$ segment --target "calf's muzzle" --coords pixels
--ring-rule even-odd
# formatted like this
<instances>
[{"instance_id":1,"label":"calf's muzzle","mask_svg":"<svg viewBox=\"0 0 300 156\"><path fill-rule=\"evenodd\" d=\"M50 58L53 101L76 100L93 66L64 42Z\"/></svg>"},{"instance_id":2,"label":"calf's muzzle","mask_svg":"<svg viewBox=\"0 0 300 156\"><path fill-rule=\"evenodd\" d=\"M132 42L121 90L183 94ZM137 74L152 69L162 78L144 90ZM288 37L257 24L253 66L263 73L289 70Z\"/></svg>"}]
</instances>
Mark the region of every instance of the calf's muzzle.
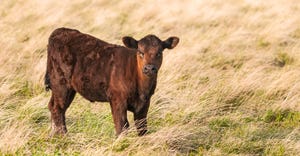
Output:
<instances>
[{"instance_id":1,"label":"calf's muzzle","mask_svg":"<svg viewBox=\"0 0 300 156\"><path fill-rule=\"evenodd\" d=\"M148 64L144 66L143 69L143 73L148 76L154 75L157 74L158 70L156 66L151 64Z\"/></svg>"}]
</instances>

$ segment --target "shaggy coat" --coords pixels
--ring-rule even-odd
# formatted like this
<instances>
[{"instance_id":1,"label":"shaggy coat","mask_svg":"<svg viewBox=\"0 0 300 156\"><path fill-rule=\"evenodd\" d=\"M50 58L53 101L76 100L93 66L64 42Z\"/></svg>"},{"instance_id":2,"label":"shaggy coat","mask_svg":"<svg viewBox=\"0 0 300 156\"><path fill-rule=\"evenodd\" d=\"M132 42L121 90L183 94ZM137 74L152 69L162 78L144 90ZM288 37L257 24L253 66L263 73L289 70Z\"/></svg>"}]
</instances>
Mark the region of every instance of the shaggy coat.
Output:
<instances>
[{"instance_id":1,"label":"shaggy coat","mask_svg":"<svg viewBox=\"0 0 300 156\"><path fill-rule=\"evenodd\" d=\"M123 42L126 47L117 45L110 44L87 34L82 33L76 30L65 28L58 28L49 36L48 49L47 68L45 78L45 82L46 90L52 89L52 95L48 106L51 113L52 129L52 134L63 134L67 132L65 120L65 112L70 105L76 93L78 93L86 99L92 102L97 101L110 103L112 113L115 126L116 134L118 135L129 126L127 118L127 110L133 112L136 127L139 135L145 134L147 130L147 123L146 119L151 97L154 93L156 86L157 74L162 62L162 51L166 48L171 49L175 47L180 40L176 37L171 37L164 41L153 35L148 35L138 41L131 37L123 37Z\"/></svg>"}]
</instances>

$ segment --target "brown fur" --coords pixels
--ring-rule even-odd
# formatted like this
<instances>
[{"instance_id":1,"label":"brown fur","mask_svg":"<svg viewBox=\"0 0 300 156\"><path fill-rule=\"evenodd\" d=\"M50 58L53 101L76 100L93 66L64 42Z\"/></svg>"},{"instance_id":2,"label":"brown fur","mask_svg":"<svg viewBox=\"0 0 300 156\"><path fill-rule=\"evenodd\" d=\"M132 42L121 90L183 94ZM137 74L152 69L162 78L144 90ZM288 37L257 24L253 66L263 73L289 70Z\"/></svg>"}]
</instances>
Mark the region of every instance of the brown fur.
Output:
<instances>
[{"instance_id":1,"label":"brown fur","mask_svg":"<svg viewBox=\"0 0 300 156\"><path fill-rule=\"evenodd\" d=\"M47 71L45 77L46 90L52 89L52 95L48 106L51 113L52 126L53 134L63 134L67 132L65 121L65 113L74 98L75 94L78 93L90 101L110 102L114 122L117 135L130 126L127 119L127 110L133 112L138 134L141 135L145 134L147 130L147 124L146 119L151 97L154 93L156 86L157 74L156 74L162 63L162 52L165 47L171 49L176 46L179 41L178 37L170 37L167 41L162 41L154 35L149 35L138 41L130 37L124 37L123 41L126 47L110 44L87 34L84 34L76 30L65 28L59 28L54 31L49 38L48 49Z\"/></svg>"}]
</instances>

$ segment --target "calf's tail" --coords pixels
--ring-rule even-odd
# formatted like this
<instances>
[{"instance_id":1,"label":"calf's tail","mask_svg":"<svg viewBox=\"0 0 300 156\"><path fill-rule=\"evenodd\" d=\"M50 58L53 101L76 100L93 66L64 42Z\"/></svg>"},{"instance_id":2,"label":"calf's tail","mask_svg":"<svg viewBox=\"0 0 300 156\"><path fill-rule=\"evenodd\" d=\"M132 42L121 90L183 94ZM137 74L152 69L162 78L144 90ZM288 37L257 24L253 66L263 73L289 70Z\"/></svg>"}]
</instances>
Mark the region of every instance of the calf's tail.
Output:
<instances>
[{"instance_id":1,"label":"calf's tail","mask_svg":"<svg viewBox=\"0 0 300 156\"><path fill-rule=\"evenodd\" d=\"M50 82L50 78L48 73L47 70L44 78L44 80L45 90L48 91L51 89Z\"/></svg>"},{"instance_id":2,"label":"calf's tail","mask_svg":"<svg viewBox=\"0 0 300 156\"><path fill-rule=\"evenodd\" d=\"M44 79L45 90L48 91L51 89L50 77L48 71L48 67L50 63L49 56L51 49L51 48L53 45L53 39L52 41L51 37L53 33L52 33L49 38L48 40L47 51L47 56L48 54L47 59L47 64L46 71Z\"/></svg>"}]
</instances>

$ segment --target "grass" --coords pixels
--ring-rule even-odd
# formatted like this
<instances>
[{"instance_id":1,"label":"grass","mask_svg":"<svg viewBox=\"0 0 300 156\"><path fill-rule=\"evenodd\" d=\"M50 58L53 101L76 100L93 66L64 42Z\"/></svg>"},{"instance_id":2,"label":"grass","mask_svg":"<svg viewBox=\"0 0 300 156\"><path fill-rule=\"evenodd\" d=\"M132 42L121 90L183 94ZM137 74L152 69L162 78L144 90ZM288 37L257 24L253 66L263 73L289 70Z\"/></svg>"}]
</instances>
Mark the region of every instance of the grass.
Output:
<instances>
[{"instance_id":1,"label":"grass","mask_svg":"<svg viewBox=\"0 0 300 156\"><path fill-rule=\"evenodd\" d=\"M289 65L293 63L294 62L294 58L287 53L285 53L281 52L277 54L274 60L274 63L276 66L283 67L287 65Z\"/></svg>"},{"instance_id":2,"label":"grass","mask_svg":"<svg viewBox=\"0 0 300 156\"><path fill-rule=\"evenodd\" d=\"M251 1L230 0L225 2L220 0L211 1L207 0L186 2L180 1L157 1L160 5L155 4L151 1L91 1L76 0L63 3L59 1L5 0L0 2L0 113L0 155L297 155L300 151L300 97L299 66L300 33L299 21L300 6L297 0L283 1L279 0ZM148 117L149 133L143 137L137 137L132 116L129 112L130 129L127 134L116 138L109 103L91 103L78 95L67 112L67 124L69 132L65 137L49 138L50 126L50 113L47 106L51 94L44 91L43 80L46 64L46 55L47 40L53 29L64 26L74 28L112 43L121 44L121 37L130 35L138 39L148 34L157 34L162 40L174 35L180 37L180 44L171 51L165 50L163 64L159 72L157 89L151 101Z\"/></svg>"}]
</instances>

